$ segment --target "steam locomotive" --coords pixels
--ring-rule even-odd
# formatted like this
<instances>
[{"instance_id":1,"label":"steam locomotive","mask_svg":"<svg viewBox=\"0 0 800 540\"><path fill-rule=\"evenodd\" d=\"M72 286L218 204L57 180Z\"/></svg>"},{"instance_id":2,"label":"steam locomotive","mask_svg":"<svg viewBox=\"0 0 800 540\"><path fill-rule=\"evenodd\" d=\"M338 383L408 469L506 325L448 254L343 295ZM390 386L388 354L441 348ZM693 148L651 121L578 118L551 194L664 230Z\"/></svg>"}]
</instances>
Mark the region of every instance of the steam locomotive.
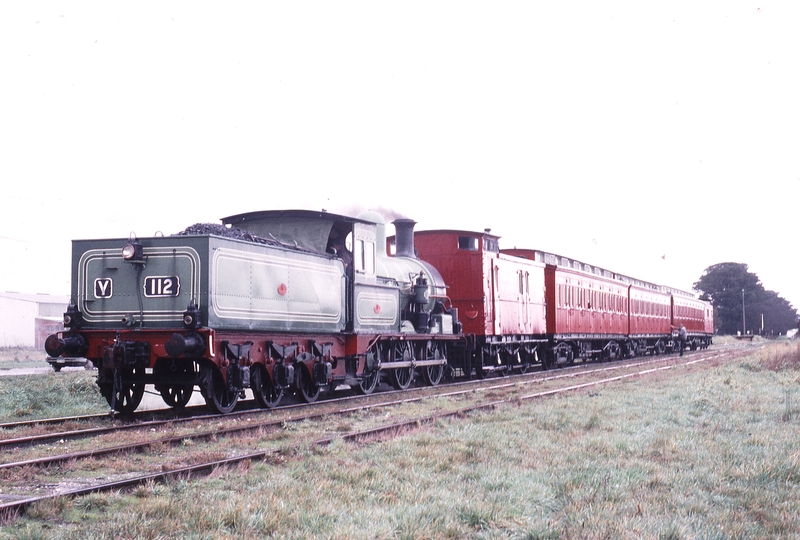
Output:
<instances>
[{"instance_id":1,"label":"steam locomotive","mask_svg":"<svg viewBox=\"0 0 800 540\"><path fill-rule=\"evenodd\" d=\"M576 361L668 352L679 348L675 326L687 323L690 347L708 347L714 330L710 306L685 293L619 276L538 251L499 251L498 238L486 232L428 231L415 233L413 220L395 220L395 236L387 238L384 218L371 211L356 217L304 210L280 210L247 213L224 218L221 225L198 225L174 236L73 241L71 302L64 315L64 330L47 338L45 348L49 356L84 356L98 369L97 384L112 410L128 413L139 407L146 385L152 385L169 407L184 408L197 387L211 411L230 413L248 388L260 407L275 407L289 391L312 403L324 392L345 386L370 394L382 381L405 390L419 377L432 386L451 376L482 376L490 371L524 369L536 363L547 368Z\"/></svg>"}]
</instances>

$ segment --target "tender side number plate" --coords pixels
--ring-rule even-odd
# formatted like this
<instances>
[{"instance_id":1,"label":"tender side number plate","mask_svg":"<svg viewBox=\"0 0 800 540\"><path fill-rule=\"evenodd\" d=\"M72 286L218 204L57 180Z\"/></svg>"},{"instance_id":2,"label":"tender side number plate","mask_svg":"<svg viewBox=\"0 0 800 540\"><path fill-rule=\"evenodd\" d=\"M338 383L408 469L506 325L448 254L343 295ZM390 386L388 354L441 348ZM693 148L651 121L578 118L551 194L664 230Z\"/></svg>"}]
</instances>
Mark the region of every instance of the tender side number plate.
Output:
<instances>
[{"instance_id":1,"label":"tender side number plate","mask_svg":"<svg viewBox=\"0 0 800 540\"><path fill-rule=\"evenodd\" d=\"M113 294L113 283L111 278L97 278L94 282L94 294L96 298L111 298Z\"/></svg>"},{"instance_id":2,"label":"tender side number plate","mask_svg":"<svg viewBox=\"0 0 800 540\"><path fill-rule=\"evenodd\" d=\"M145 278L144 285L144 295L147 297L175 297L179 296L180 288L179 278L176 276L149 276Z\"/></svg>"}]
</instances>

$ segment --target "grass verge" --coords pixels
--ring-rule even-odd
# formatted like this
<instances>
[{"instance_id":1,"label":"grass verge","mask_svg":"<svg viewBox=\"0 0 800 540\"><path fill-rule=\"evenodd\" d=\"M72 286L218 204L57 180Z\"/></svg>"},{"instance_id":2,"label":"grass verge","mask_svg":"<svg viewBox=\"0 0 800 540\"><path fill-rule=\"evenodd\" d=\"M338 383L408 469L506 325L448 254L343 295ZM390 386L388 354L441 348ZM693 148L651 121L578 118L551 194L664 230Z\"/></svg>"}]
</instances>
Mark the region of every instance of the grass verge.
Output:
<instances>
[{"instance_id":1,"label":"grass verge","mask_svg":"<svg viewBox=\"0 0 800 540\"><path fill-rule=\"evenodd\" d=\"M256 463L216 473L205 479L148 485L128 493L98 495L33 507L27 516L0 529L0 535L16 538L559 538L800 538L800 353L795 342L772 344L746 360L695 369L684 369L589 391L512 406L439 424L394 440L356 446L338 442L322 450L308 450L273 463Z\"/></svg>"},{"instance_id":2,"label":"grass verge","mask_svg":"<svg viewBox=\"0 0 800 540\"><path fill-rule=\"evenodd\" d=\"M93 414L107 410L107 405L95 383L96 373L84 370L58 373L50 371L38 375L0 376L0 422L11 422L32 419Z\"/></svg>"},{"instance_id":3,"label":"grass verge","mask_svg":"<svg viewBox=\"0 0 800 540\"><path fill-rule=\"evenodd\" d=\"M50 367L46 361L47 355L43 349L38 349L27 347L0 347L0 369L26 368L39 367L37 368Z\"/></svg>"}]
</instances>

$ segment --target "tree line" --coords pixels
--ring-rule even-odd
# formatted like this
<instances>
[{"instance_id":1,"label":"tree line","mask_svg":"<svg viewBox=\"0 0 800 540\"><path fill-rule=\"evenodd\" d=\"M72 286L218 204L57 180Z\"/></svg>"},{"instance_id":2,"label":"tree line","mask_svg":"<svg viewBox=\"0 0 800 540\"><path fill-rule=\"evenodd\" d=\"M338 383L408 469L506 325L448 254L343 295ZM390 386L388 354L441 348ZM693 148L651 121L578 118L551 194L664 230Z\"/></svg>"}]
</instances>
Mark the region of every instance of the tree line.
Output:
<instances>
[{"instance_id":1,"label":"tree line","mask_svg":"<svg viewBox=\"0 0 800 540\"><path fill-rule=\"evenodd\" d=\"M702 299L710 301L714 307L715 331L719 334L735 334L739 332L777 336L797 327L797 312L788 301L779 296L776 292L765 289L756 274L749 272L747 264L726 262L708 267L698 281L693 284L694 290L700 293Z\"/></svg>"}]
</instances>

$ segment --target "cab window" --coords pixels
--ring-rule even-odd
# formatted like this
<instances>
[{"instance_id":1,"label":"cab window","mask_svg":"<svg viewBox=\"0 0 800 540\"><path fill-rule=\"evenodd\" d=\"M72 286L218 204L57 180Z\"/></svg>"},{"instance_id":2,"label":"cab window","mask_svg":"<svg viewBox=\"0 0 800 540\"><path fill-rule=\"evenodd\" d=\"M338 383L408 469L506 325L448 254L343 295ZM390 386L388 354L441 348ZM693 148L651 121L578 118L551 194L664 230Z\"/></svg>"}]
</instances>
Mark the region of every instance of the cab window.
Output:
<instances>
[{"instance_id":1,"label":"cab window","mask_svg":"<svg viewBox=\"0 0 800 540\"><path fill-rule=\"evenodd\" d=\"M375 246L373 242L357 239L355 245L355 251L354 255L355 269L358 272L373 275L375 274L375 259L376 255Z\"/></svg>"}]
</instances>

